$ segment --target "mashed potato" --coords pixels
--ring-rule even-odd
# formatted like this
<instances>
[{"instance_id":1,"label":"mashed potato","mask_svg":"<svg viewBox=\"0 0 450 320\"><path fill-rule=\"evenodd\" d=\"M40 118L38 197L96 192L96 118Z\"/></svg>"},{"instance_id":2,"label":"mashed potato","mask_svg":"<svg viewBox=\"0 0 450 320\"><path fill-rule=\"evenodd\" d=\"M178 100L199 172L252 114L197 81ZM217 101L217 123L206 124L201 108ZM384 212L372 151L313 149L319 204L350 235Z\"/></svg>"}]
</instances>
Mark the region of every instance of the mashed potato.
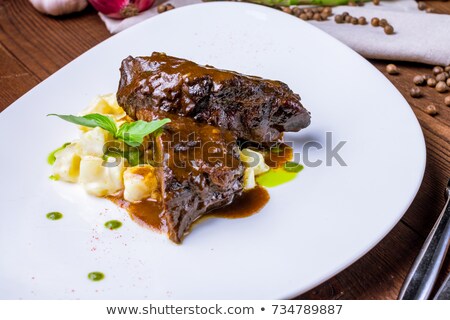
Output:
<instances>
[{"instance_id":1,"label":"mashed potato","mask_svg":"<svg viewBox=\"0 0 450 320\"><path fill-rule=\"evenodd\" d=\"M116 159L105 155L105 145L109 142L114 142L114 146L124 146L123 142L117 140L107 131L99 127L91 128L80 126L81 131L79 140L74 141L64 148L55 153L55 161L52 168L53 176L60 180L75 183L80 183L88 193L99 197L113 195L123 191L125 200L136 202L154 196L157 185L154 168L149 165L127 168L128 162L122 158ZM116 122L118 128L124 121L130 121L123 109L118 105L114 93L97 97L81 115L96 113L109 116ZM113 161L108 163L108 159Z\"/></svg>"},{"instance_id":2,"label":"mashed potato","mask_svg":"<svg viewBox=\"0 0 450 320\"><path fill-rule=\"evenodd\" d=\"M77 152L77 143L72 143L60 150L55 153L55 161L52 168L53 176L54 176L61 180L69 182L77 182L79 175L79 170L81 158Z\"/></svg>"},{"instance_id":3,"label":"mashed potato","mask_svg":"<svg viewBox=\"0 0 450 320\"><path fill-rule=\"evenodd\" d=\"M124 180L124 199L131 202L135 202L139 201L143 199L152 198L156 198L158 191L158 182L156 176L155 168L149 165L139 165L141 166L130 167L126 169L123 176Z\"/></svg>"},{"instance_id":4,"label":"mashed potato","mask_svg":"<svg viewBox=\"0 0 450 320\"><path fill-rule=\"evenodd\" d=\"M113 166L109 167L104 164L105 160L99 157L87 155L89 156L83 156L80 162L79 177L79 183L81 183L87 192L93 195L101 197L102 196L113 195L124 189L123 179L124 165L124 161L119 161Z\"/></svg>"}]
</instances>

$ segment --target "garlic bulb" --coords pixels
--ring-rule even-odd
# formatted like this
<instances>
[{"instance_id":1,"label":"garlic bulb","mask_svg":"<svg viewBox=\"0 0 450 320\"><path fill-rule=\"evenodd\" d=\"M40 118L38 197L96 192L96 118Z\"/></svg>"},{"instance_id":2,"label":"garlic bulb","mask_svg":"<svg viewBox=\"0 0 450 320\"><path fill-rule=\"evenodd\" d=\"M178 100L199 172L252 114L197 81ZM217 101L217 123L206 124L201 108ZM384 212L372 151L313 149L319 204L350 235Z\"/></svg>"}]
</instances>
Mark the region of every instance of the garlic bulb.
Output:
<instances>
[{"instance_id":1,"label":"garlic bulb","mask_svg":"<svg viewBox=\"0 0 450 320\"><path fill-rule=\"evenodd\" d=\"M56 16L82 11L88 4L87 0L30 0L31 4L35 7L35 9L42 13L54 16Z\"/></svg>"}]
</instances>

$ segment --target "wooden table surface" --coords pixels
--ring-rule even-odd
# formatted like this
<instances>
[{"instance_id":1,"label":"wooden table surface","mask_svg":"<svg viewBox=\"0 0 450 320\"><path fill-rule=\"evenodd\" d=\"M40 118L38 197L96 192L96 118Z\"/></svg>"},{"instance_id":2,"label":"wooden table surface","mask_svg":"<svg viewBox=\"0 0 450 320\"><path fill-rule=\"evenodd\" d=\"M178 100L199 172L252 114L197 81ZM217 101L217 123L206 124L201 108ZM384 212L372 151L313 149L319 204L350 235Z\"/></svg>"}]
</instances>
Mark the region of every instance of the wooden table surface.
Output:
<instances>
[{"instance_id":1,"label":"wooden table surface","mask_svg":"<svg viewBox=\"0 0 450 320\"><path fill-rule=\"evenodd\" d=\"M371 61L379 70L385 74L406 98L421 124L427 145L427 164L423 183L412 205L398 224L375 248L347 269L321 285L298 297L300 299L396 299L406 274L444 204L444 188L450 175L450 129L450 107L446 107L443 102L444 96L429 88L424 89L424 98L414 99L409 96L409 90L412 86L412 77L416 74L429 73L431 68L425 65L409 63L396 63L400 69L400 75L390 76L385 73L386 61ZM110 36L97 14L90 8L81 13L59 18L53 18L38 14L26 0L0 0L0 111L59 69L89 49ZM436 9L437 13L450 14L450 2L440 2L428 1L429 5ZM425 107L432 103L438 108L439 114L433 117L425 113ZM450 271L448 260L444 268Z\"/></svg>"}]
</instances>

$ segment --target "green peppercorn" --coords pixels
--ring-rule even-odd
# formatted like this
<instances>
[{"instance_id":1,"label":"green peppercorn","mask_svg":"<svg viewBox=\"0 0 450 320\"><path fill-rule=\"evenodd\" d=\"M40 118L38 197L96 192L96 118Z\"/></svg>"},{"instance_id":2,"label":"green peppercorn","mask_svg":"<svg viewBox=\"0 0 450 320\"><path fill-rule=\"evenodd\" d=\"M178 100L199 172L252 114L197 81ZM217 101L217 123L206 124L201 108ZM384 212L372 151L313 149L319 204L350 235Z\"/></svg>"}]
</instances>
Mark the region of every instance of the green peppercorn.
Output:
<instances>
[{"instance_id":1,"label":"green peppercorn","mask_svg":"<svg viewBox=\"0 0 450 320\"><path fill-rule=\"evenodd\" d=\"M446 96L444 100L445 105L450 107L450 96Z\"/></svg>"},{"instance_id":2,"label":"green peppercorn","mask_svg":"<svg viewBox=\"0 0 450 320\"><path fill-rule=\"evenodd\" d=\"M314 13L313 18L313 20L317 21L321 21L322 19L320 13Z\"/></svg>"},{"instance_id":3,"label":"green peppercorn","mask_svg":"<svg viewBox=\"0 0 450 320\"><path fill-rule=\"evenodd\" d=\"M438 66L435 66L432 71L433 71L434 76L435 75L439 75L438 74L443 72L444 71L442 67Z\"/></svg>"},{"instance_id":4,"label":"green peppercorn","mask_svg":"<svg viewBox=\"0 0 450 320\"><path fill-rule=\"evenodd\" d=\"M426 9L427 7L426 3L423 1L419 1L418 4L418 9L422 11Z\"/></svg>"},{"instance_id":5,"label":"green peppercorn","mask_svg":"<svg viewBox=\"0 0 450 320\"><path fill-rule=\"evenodd\" d=\"M421 92L420 88L416 87L414 87L410 89L410 93L411 97L416 98L418 98L422 96L422 92Z\"/></svg>"},{"instance_id":6,"label":"green peppercorn","mask_svg":"<svg viewBox=\"0 0 450 320\"><path fill-rule=\"evenodd\" d=\"M425 77L422 75L416 75L415 77L414 75L413 81L415 85L421 86L425 84Z\"/></svg>"},{"instance_id":7,"label":"green peppercorn","mask_svg":"<svg viewBox=\"0 0 450 320\"><path fill-rule=\"evenodd\" d=\"M158 13L162 13L166 11L167 11L166 5L164 4L160 4L159 6L158 4L157 11Z\"/></svg>"},{"instance_id":8,"label":"green peppercorn","mask_svg":"<svg viewBox=\"0 0 450 320\"><path fill-rule=\"evenodd\" d=\"M436 85L435 89L440 93L444 93L448 91L448 87L446 83L443 81L439 81Z\"/></svg>"},{"instance_id":9,"label":"green peppercorn","mask_svg":"<svg viewBox=\"0 0 450 320\"><path fill-rule=\"evenodd\" d=\"M394 28L390 25L386 25L384 28L384 30L385 34L390 35L392 35L394 32Z\"/></svg>"},{"instance_id":10,"label":"green peppercorn","mask_svg":"<svg viewBox=\"0 0 450 320\"><path fill-rule=\"evenodd\" d=\"M425 110L428 114L433 116L437 114L438 112L436 106L431 104L432 105L428 105Z\"/></svg>"},{"instance_id":11,"label":"green peppercorn","mask_svg":"<svg viewBox=\"0 0 450 320\"><path fill-rule=\"evenodd\" d=\"M378 27L380 22L379 18L374 17L374 18L371 19L371 25L375 27Z\"/></svg>"},{"instance_id":12,"label":"green peppercorn","mask_svg":"<svg viewBox=\"0 0 450 320\"><path fill-rule=\"evenodd\" d=\"M281 7L281 10L286 13L288 14L292 14L292 9L289 7Z\"/></svg>"},{"instance_id":13,"label":"green peppercorn","mask_svg":"<svg viewBox=\"0 0 450 320\"><path fill-rule=\"evenodd\" d=\"M430 79L427 79L427 86L431 87L435 87L437 83L436 79L432 78L428 78Z\"/></svg>"},{"instance_id":14,"label":"green peppercorn","mask_svg":"<svg viewBox=\"0 0 450 320\"><path fill-rule=\"evenodd\" d=\"M436 81L446 81L447 77L445 73L443 71L441 74L440 72L437 76L436 74Z\"/></svg>"},{"instance_id":15,"label":"green peppercorn","mask_svg":"<svg viewBox=\"0 0 450 320\"><path fill-rule=\"evenodd\" d=\"M387 73L391 75L395 75L399 73L396 65L394 64L388 64L386 67L386 69Z\"/></svg>"},{"instance_id":16,"label":"green peppercorn","mask_svg":"<svg viewBox=\"0 0 450 320\"><path fill-rule=\"evenodd\" d=\"M332 13L332 8L330 7L324 7L323 9L323 13L326 13L329 17Z\"/></svg>"},{"instance_id":17,"label":"green peppercorn","mask_svg":"<svg viewBox=\"0 0 450 320\"><path fill-rule=\"evenodd\" d=\"M297 17L301 16L300 15L301 13L302 15L303 11L302 9L298 7L294 7L292 10L292 14Z\"/></svg>"},{"instance_id":18,"label":"green peppercorn","mask_svg":"<svg viewBox=\"0 0 450 320\"><path fill-rule=\"evenodd\" d=\"M339 24L340 24L344 23L344 19L343 19L342 15L336 15L335 18L335 22Z\"/></svg>"}]
</instances>

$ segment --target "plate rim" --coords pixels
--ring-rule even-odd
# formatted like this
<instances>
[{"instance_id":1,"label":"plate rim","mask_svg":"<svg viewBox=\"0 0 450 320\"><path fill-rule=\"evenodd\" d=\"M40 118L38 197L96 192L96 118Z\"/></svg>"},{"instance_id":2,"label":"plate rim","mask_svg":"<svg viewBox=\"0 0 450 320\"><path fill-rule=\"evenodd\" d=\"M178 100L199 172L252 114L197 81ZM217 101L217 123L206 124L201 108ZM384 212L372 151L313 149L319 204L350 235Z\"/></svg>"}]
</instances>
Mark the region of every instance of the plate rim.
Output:
<instances>
[{"instance_id":1,"label":"plate rim","mask_svg":"<svg viewBox=\"0 0 450 320\"><path fill-rule=\"evenodd\" d=\"M403 101L409 108L408 113L412 114L415 124L416 129L419 129L421 140L416 142L420 147L420 155L422 159L420 171L420 177L414 187L414 191L404 205L400 213L396 215L396 219L390 223L389 227L385 227L382 235L372 240L370 246L364 251L359 253L351 259L348 259L347 263L333 270L330 274L324 275L318 280L304 289L294 292L290 292L285 295L288 299L296 297L301 294L306 292L333 277L347 268L369 252L387 236L399 222L410 207L416 196L422 184L425 172L427 156L426 144L422 128L410 105L393 84L375 67L366 59L345 44L323 31L317 27L292 16L287 15L272 8L268 8L260 5L248 3L220 2L213 2L211 3L199 3L181 7L174 11L165 13L165 15L173 15L182 10L195 10L191 7L206 6L231 7L246 6L252 9L260 10L269 15L277 14L284 15L286 19L294 19L315 29L323 35L327 37L329 41L344 48L348 51L361 57L365 64L385 78L385 82L390 84L393 90ZM129 33L132 33L135 28L146 24L149 20L158 19L158 15L149 19L145 20L129 28L102 41L69 62L64 66L39 83L13 102L0 113L0 121L6 118L9 113L25 97L44 83L46 83L58 74L71 66L72 63L95 49L102 44L118 37L125 36ZM25 112L25 109L21 108L20 112Z\"/></svg>"}]
</instances>

